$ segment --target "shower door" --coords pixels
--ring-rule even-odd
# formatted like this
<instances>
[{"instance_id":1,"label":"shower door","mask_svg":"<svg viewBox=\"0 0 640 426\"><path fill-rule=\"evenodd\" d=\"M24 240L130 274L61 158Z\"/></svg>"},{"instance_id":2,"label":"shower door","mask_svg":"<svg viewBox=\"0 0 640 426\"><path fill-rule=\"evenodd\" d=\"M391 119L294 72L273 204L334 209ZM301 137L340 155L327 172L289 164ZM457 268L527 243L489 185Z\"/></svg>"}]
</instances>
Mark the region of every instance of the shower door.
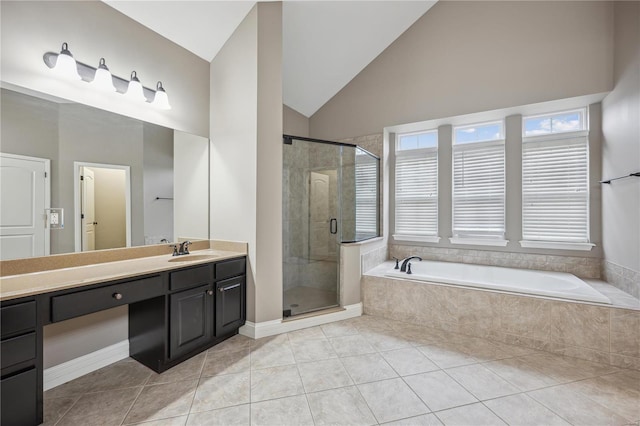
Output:
<instances>
[{"instance_id":1,"label":"shower door","mask_svg":"<svg viewBox=\"0 0 640 426\"><path fill-rule=\"evenodd\" d=\"M341 226L340 222L341 212L341 146L292 138L284 145L283 172L283 307L285 316L302 314L339 305L339 249Z\"/></svg>"}]
</instances>

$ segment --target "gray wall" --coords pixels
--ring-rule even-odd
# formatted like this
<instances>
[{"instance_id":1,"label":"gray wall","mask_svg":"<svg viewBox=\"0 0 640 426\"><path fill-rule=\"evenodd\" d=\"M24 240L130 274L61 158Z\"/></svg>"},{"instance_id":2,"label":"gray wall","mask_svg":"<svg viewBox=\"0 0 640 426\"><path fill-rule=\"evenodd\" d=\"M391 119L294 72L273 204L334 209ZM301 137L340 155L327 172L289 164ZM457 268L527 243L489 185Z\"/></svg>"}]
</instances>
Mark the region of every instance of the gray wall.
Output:
<instances>
[{"instance_id":1,"label":"gray wall","mask_svg":"<svg viewBox=\"0 0 640 426\"><path fill-rule=\"evenodd\" d=\"M144 207L144 234L146 243L159 243L162 238L172 241L174 233L174 218L173 211L175 203L171 200L156 200L156 197L174 197L174 185L173 130L155 125L144 123L143 128L143 187L144 197L143 201Z\"/></svg>"},{"instance_id":2,"label":"gray wall","mask_svg":"<svg viewBox=\"0 0 640 426\"><path fill-rule=\"evenodd\" d=\"M60 191L59 205L65 208L65 228L58 232L58 253L74 252L74 235L75 219L73 214L74 198L74 161L130 166L131 190L131 241L133 246L144 245L143 168L143 122L76 104L61 104L59 111L59 160L58 187Z\"/></svg>"},{"instance_id":3,"label":"gray wall","mask_svg":"<svg viewBox=\"0 0 640 426\"><path fill-rule=\"evenodd\" d=\"M1 76L3 82L24 87L175 129L208 137L209 117L209 63L200 58L105 4L99 1L1 1L0 6L1 14L0 31L2 57ZM112 73L126 79L134 69L145 86L154 87L158 80L162 81L167 92L172 106L171 111L158 111L153 108L129 107L127 102L113 101L109 97L97 96L83 84L71 84L54 79L42 58L44 53L50 51L58 53L63 42L67 42L76 60L96 65L100 57L104 57Z\"/></svg>"},{"instance_id":4,"label":"gray wall","mask_svg":"<svg viewBox=\"0 0 640 426\"><path fill-rule=\"evenodd\" d=\"M284 134L305 137L309 137L309 118L291 108L286 105L283 105L283 130Z\"/></svg>"},{"instance_id":5,"label":"gray wall","mask_svg":"<svg viewBox=\"0 0 640 426\"><path fill-rule=\"evenodd\" d=\"M614 69L615 85L613 91L602 101L603 121L602 174L604 179L640 171L640 2L615 2L615 38ZM629 280L635 272L635 283L639 291L635 294L640 295L640 178L630 178L614 182L610 185L602 185L603 246L605 260L626 269L614 271L612 275L628 275ZM614 280L616 276L608 277Z\"/></svg>"},{"instance_id":6,"label":"gray wall","mask_svg":"<svg viewBox=\"0 0 640 426\"><path fill-rule=\"evenodd\" d=\"M441 1L435 5L316 113L310 119L310 136L325 139L335 139L380 133L385 126L415 122L608 91L612 89L613 5L609 2L519 2L475 2Z\"/></svg>"}]
</instances>

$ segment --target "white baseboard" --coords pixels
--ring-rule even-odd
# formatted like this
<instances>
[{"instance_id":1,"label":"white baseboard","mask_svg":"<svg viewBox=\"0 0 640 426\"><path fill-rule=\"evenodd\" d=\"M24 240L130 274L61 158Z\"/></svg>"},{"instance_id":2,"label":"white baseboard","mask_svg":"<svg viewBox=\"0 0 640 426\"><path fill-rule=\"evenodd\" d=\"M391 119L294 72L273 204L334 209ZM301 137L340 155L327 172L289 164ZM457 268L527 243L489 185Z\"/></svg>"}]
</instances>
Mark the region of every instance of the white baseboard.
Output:
<instances>
[{"instance_id":1,"label":"white baseboard","mask_svg":"<svg viewBox=\"0 0 640 426\"><path fill-rule=\"evenodd\" d=\"M344 310L316 316L303 318L296 320L291 320L284 322L281 319L256 323L247 321L246 324L239 329L239 334L255 339L284 333L315 326L356 317L361 316L363 311L362 303L344 306Z\"/></svg>"},{"instance_id":2,"label":"white baseboard","mask_svg":"<svg viewBox=\"0 0 640 426\"><path fill-rule=\"evenodd\" d=\"M45 391L116 362L129 357L129 341L125 340L120 342L96 351L71 360L61 364L45 369L43 373L43 386Z\"/></svg>"}]
</instances>

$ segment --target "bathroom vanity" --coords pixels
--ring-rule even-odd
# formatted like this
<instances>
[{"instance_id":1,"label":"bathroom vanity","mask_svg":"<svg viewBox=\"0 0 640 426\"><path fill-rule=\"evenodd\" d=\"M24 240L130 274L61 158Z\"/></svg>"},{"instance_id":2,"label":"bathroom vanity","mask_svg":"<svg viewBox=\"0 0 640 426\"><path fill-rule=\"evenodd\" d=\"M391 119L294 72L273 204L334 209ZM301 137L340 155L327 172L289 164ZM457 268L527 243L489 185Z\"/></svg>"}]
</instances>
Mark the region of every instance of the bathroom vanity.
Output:
<instances>
[{"instance_id":1,"label":"bathroom vanity","mask_svg":"<svg viewBox=\"0 0 640 426\"><path fill-rule=\"evenodd\" d=\"M236 334L245 321L246 258L244 254L211 250L205 250L208 254L179 257L159 256L2 278L2 301L0 307L1 349L1 425L37 425L43 422L43 327L49 324L124 305L129 305L129 340L131 357L157 372L161 372ZM22 288L27 295L20 297L14 288Z\"/></svg>"}]
</instances>

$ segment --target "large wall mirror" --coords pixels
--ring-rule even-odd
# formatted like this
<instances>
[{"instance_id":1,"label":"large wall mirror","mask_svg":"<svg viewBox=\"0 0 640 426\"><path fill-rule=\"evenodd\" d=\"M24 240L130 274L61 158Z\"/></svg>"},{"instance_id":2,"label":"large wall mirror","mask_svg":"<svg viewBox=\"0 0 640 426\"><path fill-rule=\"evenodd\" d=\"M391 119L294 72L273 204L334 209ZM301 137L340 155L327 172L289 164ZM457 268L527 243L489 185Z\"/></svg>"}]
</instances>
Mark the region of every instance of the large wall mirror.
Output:
<instances>
[{"instance_id":1,"label":"large wall mirror","mask_svg":"<svg viewBox=\"0 0 640 426\"><path fill-rule=\"evenodd\" d=\"M209 140L204 138L86 106L25 91L2 88L0 99L1 108L0 177L0 256L2 260L93 250L166 243L183 239L207 239L209 235Z\"/></svg>"}]
</instances>

